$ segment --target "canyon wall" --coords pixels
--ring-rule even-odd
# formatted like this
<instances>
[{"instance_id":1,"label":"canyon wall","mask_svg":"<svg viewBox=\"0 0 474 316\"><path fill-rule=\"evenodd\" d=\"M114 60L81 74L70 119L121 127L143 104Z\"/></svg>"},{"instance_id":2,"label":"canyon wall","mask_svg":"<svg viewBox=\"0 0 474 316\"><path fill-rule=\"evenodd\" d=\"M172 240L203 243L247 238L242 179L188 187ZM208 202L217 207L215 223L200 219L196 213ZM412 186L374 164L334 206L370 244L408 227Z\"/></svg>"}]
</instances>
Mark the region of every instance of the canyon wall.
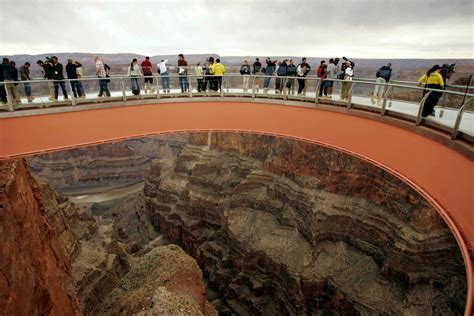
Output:
<instances>
[{"instance_id":1,"label":"canyon wall","mask_svg":"<svg viewBox=\"0 0 474 316\"><path fill-rule=\"evenodd\" d=\"M458 315L463 313L466 297L466 280L462 257L452 234L435 210L420 194L391 174L365 161L335 150L304 142L268 136L232 133L197 133L191 135L188 142L175 159L161 159L153 162L145 183L145 192L147 211L161 232L188 251L199 263L207 279L214 305L223 313L285 315L300 315L325 313L376 314Z\"/></svg>"},{"instance_id":2,"label":"canyon wall","mask_svg":"<svg viewBox=\"0 0 474 316\"><path fill-rule=\"evenodd\" d=\"M29 173L23 160L0 161L0 304L0 315L81 315L81 309L74 290L71 285L71 267L55 232L45 219L45 209L41 191L36 182Z\"/></svg>"}]
</instances>

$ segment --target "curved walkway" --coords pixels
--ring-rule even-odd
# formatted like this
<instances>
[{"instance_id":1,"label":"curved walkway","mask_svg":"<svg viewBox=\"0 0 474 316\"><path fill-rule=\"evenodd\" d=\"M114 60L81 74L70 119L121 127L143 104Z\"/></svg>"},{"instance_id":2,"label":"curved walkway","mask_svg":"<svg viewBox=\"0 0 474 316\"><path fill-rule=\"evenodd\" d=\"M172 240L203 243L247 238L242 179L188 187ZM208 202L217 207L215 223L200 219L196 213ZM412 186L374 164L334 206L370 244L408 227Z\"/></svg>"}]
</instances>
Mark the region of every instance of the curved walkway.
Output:
<instances>
[{"instance_id":1,"label":"curved walkway","mask_svg":"<svg viewBox=\"0 0 474 316\"><path fill-rule=\"evenodd\" d=\"M387 170L410 184L432 203L454 233L463 254L468 276L468 307L465 315L470 315L473 297L473 275L472 264L474 237L474 162L467 157L438 142L408 130L378 121L359 116L299 106L287 106L269 103L239 102L227 102L216 98L214 102L183 102L150 104L97 109L0 119L0 158L69 148L141 136L184 131L240 131L262 133L300 139L335 148L365 159Z\"/></svg>"}]
</instances>

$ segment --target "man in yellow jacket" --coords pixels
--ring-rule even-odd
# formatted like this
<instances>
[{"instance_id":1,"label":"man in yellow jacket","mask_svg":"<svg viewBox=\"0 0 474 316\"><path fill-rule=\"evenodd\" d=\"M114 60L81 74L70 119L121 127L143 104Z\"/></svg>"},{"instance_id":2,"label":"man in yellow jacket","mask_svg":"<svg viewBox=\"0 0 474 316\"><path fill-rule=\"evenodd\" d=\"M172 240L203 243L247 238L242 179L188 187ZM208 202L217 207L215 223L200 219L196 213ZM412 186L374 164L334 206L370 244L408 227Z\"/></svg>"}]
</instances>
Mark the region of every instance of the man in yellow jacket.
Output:
<instances>
[{"instance_id":1,"label":"man in yellow jacket","mask_svg":"<svg viewBox=\"0 0 474 316\"><path fill-rule=\"evenodd\" d=\"M221 63L219 58L217 58L215 63L211 65L210 66L210 73L215 76L215 80L217 85L216 87L220 92L222 88L222 84L223 76L225 72L225 68L223 64Z\"/></svg>"},{"instance_id":2,"label":"man in yellow jacket","mask_svg":"<svg viewBox=\"0 0 474 316\"><path fill-rule=\"evenodd\" d=\"M425 88L441 90L444 89L444 81L442 76L440 72L441 67L438 65L434 65L429 71L420 78L418 82L418 87L425 83ZM438 101L442 94L442 92L436 91L430 91L430 93L426 99L422 113L422 116L425 117L429 115L435 116L434 107L437 105ZM426 89L423 94L424 97L428 92Z\"/></svg>"}]
</instances>

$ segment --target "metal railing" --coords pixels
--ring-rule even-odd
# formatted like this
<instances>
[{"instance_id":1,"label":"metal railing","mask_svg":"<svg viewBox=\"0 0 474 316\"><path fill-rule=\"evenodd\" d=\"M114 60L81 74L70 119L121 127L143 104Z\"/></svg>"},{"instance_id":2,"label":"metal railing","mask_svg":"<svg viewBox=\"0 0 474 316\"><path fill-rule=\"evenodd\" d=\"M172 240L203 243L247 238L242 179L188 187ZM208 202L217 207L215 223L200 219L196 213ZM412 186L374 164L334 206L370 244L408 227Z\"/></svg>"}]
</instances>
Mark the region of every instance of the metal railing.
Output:
<instances>
[{"instance_id":1,"label":"metal railing","mask_svg":"<svg viewBox=\"0 0 474 316\"><path fill-rule=\"evenodd\" d=\"M445 90L427 89L410 84L391 83L378 83L370 79L357 79L350 81L335 79L321 79L313 76L301 77L254 75L226 74L219 79L215 76L206 76L169 74L168 76L154 75L145 78L153 79L153 83L144 84L144 77L136 78L141 89L139 94L132 94L132 78L124 76L112 76L107 78L87 77L72 80L66 79L61 81L43 80L20 81L16 82L8 81L2 83L6 91L7 103L0 106L0 111L15 111L30 108L39 108L55 106L77 106L82 104L103 102L184 97L188 98L201 97L238 97L254 99L264 98L325 104L353 109L365 110L385 116L392 116L411 121L416 125L425 125L446 131L455 139L460 136L470 142L474 142L474 113L472 109L474 94ZM434 117L422 117L423 109L429 97L434 93L441 94L446 100L437 106ZM382 89L377 99L373 95L375 86ZM29 95L25 95L28 87Z\"/></svg>"}]
</instances>

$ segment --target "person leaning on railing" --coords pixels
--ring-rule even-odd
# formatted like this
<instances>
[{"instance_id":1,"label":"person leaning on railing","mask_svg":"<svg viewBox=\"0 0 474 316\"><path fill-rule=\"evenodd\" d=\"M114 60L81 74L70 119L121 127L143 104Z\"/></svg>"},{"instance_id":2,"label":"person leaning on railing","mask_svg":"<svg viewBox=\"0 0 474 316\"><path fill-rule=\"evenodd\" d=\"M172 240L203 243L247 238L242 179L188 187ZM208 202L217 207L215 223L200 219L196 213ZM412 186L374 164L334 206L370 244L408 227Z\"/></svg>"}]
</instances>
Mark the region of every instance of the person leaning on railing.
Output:
<instances>
[{"instance_id":1,"label":"person leaning on railing","mask_svg":"<svg viewBox=\"0 0 474 316\"><path fill-rule=\"evenodd\" d=\"M440 90L444 88L444 82L443 78L440 73L441 67L438 65L434 65L429 71L420 78L418 82L418 87L425 83L425 88L423 94L424 97L428 92L426 88L431 89L438 89ZM422 113L422 116L425 117L429 115L435 116L434 107L437 105L438 101L442 94L442 92L435 91L431 91L426 100L424 106Z\"/></svg>"},{"instance_id":2,"label":"person leaning on railing","mask_svg":"<svg viewBox=\"0 0 474 316\"><path fill-rule=\"evenodd\" d=\"M98 96L98 97L102 97L104 94L108 97L110 97L110 92L108 88L108 82L111 80L107 78L107 72L105 68L105 66L103 62L98 56L94 56L96 72L96 75L100 78L99 81L100 90Z\"/></svg>"},{"instance_id":3,"label":"person leaning on railing","mask_svg":"<svg viewBox=\"0 0 474 316\"><path fill-rule=\"evenodd\" d=\"M41 59L37 61L37 65L42 69L43 78L48 80L48 84L49 90L50 95L49 100L52 101L54 100L54 84L52 80L52 65L51 61L47 56L45 61L44 63Z\"/></svg>"},{"instance_id":4,"label":"person leaning on railing","mask_svg":"<svg viewBox=\"0 0 474 316\"><path fill-rule=\"evenodd\" d=\"M30 63L26 61L24 65L20 67L19 72L20 70L20 79L23 81L28 81L32 80L31 75L30 77L30 72L29 67L30 69ZM28 102L33 102L34 98L32 94L31 84L28 82L24 82L26 83L23 83L25 94L27 97Z\"/></svg>"},{"instance_id":5,"label":"person leaning on railing","mask_svg":"<svg viewBox=\"0 0 474 316\"><path fill-rule=\"evenodd\" d=\"M247 92L249 87L249 82L251 71L250 66L247 60L244 60L244 62L240 69L240 73L243 77L242 88L243 86L243 92Z\"/></svg>"},{"instance_id":6,"label":"person leaning on railing","mask_svg":"<svg viewBox=\"0 0 474 316\"><path fill-rule=\"evenodd\" d=\"M138 64L138 59L134 58L128 68L127 75L127 76L131 78L132 93L135 95L139 95L140 93L140 89L138 80L139 76L143 76L139 65Z\"/></svg>"},{"instance_id":7,"label":"person leaning on railing","mask_svg":"<svg viewBox=\"0 0 474 316\"><path fill-rule=\"evenodd\" d=\"M385 66L383 66L377 71L376 76L376 84L374 87L373 96L372 94L371 100L372 104L378 103L378 105L381 105L385 88L384 84L388 83L390 81L392 69L391 68L391 63L389 63Z\"/></svg>"}]
</instances>

